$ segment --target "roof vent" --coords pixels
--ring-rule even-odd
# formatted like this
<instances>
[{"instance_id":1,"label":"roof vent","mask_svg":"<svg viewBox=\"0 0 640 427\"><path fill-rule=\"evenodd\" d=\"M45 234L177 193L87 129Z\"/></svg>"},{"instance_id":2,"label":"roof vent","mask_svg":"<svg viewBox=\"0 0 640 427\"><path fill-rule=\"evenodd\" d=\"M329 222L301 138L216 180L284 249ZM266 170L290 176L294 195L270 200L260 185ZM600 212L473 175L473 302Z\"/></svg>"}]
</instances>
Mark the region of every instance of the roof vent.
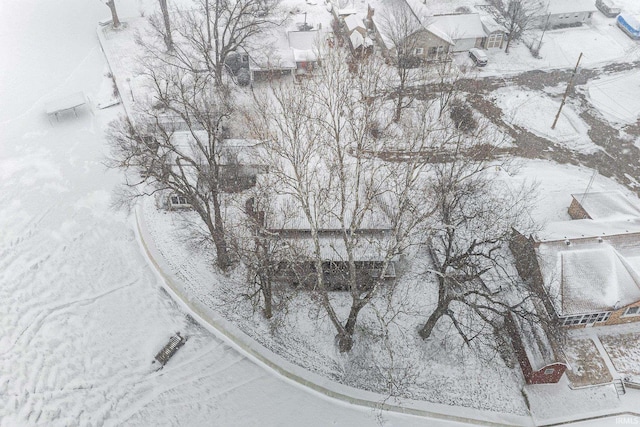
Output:
<instances>
[{"instance_id":1,"label":"roof vent","mask_svg":"<svg viewBox=\"0 0 640 427\"><path fill-rule=\"evenodd\" d=\"M603 239L601 237L597 237L599 238L597 239L599 243L603 243Z\"/></svg>"},{"instance_id":2,"label":"roof vent","mask_svg":"<svg viewBox=\"0 0 640 427\"><path fill-rule=\"evenodd\" d=\"M572 245L571 244L571 242L567 239L566 241L565 239L565 244L568 246Z\"/></svg>"}]
</instances>

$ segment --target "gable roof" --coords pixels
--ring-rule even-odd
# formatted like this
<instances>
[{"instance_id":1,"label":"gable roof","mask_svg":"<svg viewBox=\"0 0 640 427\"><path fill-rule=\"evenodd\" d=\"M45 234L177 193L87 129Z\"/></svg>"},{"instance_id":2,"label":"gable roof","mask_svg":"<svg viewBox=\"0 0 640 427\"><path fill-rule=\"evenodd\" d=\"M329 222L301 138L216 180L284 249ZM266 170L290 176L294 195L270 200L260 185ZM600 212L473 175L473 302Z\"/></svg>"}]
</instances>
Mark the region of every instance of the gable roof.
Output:
<instances>
[{"instance_id":1,"label":"gable roof","mask_svg":"<svg viewBox=\"0 0 640 427\"><path fill-rule=\"evenodd\" d=\"M596 192L576 194L572 194L573 199L584 209L591 219L598 220L612 220L616 219L620 220L635 219L640 218L640 208L635 204L620 191L610 191L606 192Z\"/></svg>"},{"instance_id":2,"label":"gable roof","mask_svg":"<svg viewBox=\"0 0 640 427\"><path fill-rule=\"evenodd\" d=\"M547 6L546 13L555 14L560 14L582 12L593 12L597 10L595 6L595 1L589 0L548 0Z\"/></svg>"},{"instance_id":3,"label":"gable roof","mask_svg":"<svg viewBox=\"0 0 640 427\"><path fill-rule=\"evenodd\" d=\"M366 30L366 28L362 19L356 15L349 15L344 18L344 21L348 31L350 33L356 29L359 28Z\"/></svg>"},{"instance_id":4,"label":"gable roof","mask_svg":"<svg viewBox=\"0 0 640 427\"><path fill-rule=\"evenodd\" d=\"M610 311L618 309L640 300L640 251L635 244L626 244L612 240L599 242L595 239L572 241L569 246L563 241L559 241L539 244L536 250L545 289L558 315L562 316Z\"/></svg>"},{"instance_id":5,"label":"gable roof","mask_svg":"<svg viewBox=\"0 0 640 427\"><path fill-rule=\"evenodd\" d=\"M423 18L427 24L426 28L434 33L437 31L447 35L450 39L454 40L486 37L486 33L483 27L479 14L449 14L445 15L438 15Z\"/></svg>"}]
</instances>

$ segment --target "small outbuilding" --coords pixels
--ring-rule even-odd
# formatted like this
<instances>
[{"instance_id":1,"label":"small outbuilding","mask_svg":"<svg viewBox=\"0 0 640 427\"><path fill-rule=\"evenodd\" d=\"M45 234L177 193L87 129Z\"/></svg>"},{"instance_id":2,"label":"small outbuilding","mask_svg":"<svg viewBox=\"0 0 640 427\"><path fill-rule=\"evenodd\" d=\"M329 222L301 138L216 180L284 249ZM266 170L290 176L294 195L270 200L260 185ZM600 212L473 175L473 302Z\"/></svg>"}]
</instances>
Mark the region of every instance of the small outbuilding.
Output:
<instances>
[{"instance_id":1,"label":"small outbuilding","mask_svg":"<svg viewBox=\"0 0 640 427\"><path fill-rule=\"evenodd\" d=\"M510 333L513 347L520 366L527 384L544 384L557 383L565 372L567 368L566 363L560 361L554 346L540 325L531 323L523 320L512 314L505 319L505 326Z\"/></svg>"}]
</instances>

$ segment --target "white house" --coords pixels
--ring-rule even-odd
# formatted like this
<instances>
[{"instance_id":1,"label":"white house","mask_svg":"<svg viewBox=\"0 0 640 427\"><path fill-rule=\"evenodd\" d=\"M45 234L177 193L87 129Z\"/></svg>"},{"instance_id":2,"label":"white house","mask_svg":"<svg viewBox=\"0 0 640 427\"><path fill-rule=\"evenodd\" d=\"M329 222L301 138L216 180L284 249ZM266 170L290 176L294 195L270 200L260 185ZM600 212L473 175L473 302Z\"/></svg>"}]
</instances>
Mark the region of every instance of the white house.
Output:
<instances>
[{"instance_id":1,"label":"white house","mask_svg":"<svg viewBox=\"0 0 640 427\"><path fill-rule=\"evenodd\" d=\"M537 21L539 27L544 27L551 28L567 26L576 26L590 23L593 15L597 10L594 0L542 0L545 1L544 6L541 10L541 14Z\"/></svg>"}]
</instances>

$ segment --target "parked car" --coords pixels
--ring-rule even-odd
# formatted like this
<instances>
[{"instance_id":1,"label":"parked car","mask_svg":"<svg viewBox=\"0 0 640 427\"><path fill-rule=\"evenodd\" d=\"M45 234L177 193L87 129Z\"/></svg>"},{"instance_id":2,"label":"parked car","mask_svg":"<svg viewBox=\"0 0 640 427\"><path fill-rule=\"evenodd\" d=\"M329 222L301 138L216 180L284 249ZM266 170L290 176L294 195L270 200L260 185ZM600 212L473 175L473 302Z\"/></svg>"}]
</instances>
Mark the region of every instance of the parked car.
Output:
<instances>
[{"instance_id":1,"label":"parked car","mask_svg":"<svg viewBox=\"0 0 640 427\"><path fill-rule=\"evenodd\" d=\"M624 31L627 35L636 40L640 39L640 20L634 16L626 13L622 13L617 17L616 22L619 28Z\"/></svg>"},{"instance_id":2,"label":"parked car","mask_svg":"<svg viewBox=\"0 0 640 427\"><path fill-rule=\"evenodd\" d=\"M617 16L621 13L621 9L611 0L596 0L595 6L607 17L613 18Z\"/></svg>"},{"instance_id":3,"label":"parked car","mask_svg":"<svg viewBox=\"0 0 640 427\"><path fill-rule=\"evenodd\" d=\"M479 68L480 67L487 65L488 62L488 58L487 53L483 50L477 48L473 48L469 50L469 56Z\"/></svg>"}]
</instances>

